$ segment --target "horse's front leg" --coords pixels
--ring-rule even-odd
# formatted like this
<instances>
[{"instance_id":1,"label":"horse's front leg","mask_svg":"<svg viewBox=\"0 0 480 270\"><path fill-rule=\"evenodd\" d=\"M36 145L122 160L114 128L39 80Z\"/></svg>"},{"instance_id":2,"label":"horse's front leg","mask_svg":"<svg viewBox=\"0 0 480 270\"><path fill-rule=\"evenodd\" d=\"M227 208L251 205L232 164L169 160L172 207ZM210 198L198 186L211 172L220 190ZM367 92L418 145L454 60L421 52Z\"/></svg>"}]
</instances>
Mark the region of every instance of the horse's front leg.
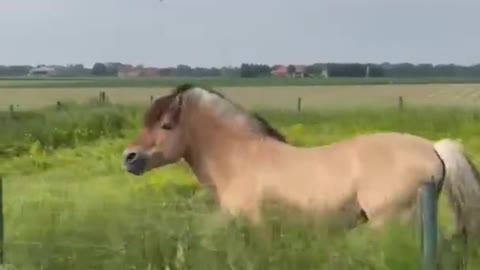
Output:
<instances>
[{"instance_id":1,"label":"horse's front leg","mask_svg":"<svg viewBox=\"0 0 480 270\"><path fill-rule=\"evenodd\" d=\"M222 208L228 212L233 218L245 218L254 235L256 239L260 240L259 244L268 243L271 238L271 232L268 226L265 224L261 214L260 205L257 204L257 200L251 197L243 199L239 199L233 196L232 197L224 198L222 201Z\"/></svg>"}]
</instances>

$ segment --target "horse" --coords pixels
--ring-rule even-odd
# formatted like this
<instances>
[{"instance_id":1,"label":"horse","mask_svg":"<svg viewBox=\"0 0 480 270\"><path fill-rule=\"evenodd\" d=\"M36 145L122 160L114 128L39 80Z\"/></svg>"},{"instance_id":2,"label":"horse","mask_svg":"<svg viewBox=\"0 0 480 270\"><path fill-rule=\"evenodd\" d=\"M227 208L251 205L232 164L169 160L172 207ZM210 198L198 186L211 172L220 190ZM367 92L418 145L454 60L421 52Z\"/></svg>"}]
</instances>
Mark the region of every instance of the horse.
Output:
<instances>
[{"instance_id":1,"label":"horse","mask_svg":"<svg viewBox=\"0 0 480 270\"><path fill-rule=\"evenodd\" d=\"M357 135L331 144L310 147L296 146L288 142L285 137L257 113L252 113L215 90L207 89L191 84L183 84L176 87L169 94L156 98L144 114L143 125L137 137L128 143L122 154L124 170L137 176L166 165L184 160L198 181L212 190L221 208L231 215L245 217L254 224L262 223L261 204L268 199L275 199L303 210L312 210L319 214L341 213L348 219L377 228L393 217L412 216L420 194L420 188L424 183L433 182L437 188L437 196L445 189L454 213L456 232L465 234L478 231L480 216L478 210L480 199L480 179L478 171L460 142L446 138L435 141L407 133L383 132Z\"/></svg>"}]
</instances>

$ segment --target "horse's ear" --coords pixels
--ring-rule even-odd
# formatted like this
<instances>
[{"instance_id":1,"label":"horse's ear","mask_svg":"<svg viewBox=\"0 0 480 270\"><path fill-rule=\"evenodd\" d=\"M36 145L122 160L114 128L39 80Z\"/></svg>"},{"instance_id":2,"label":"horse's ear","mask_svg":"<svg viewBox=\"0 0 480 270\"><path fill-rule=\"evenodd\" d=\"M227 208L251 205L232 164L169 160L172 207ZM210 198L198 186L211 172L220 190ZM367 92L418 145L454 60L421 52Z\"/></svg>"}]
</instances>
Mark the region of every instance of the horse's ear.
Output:
<instances>
[{"instance_id":1,"label":"horse's ear","mask_svg":"<svg viewBox=\"0 0 480 270\"><path fill-rule=\"evenodd\" d=\"M176 107L181 108L183 100L183 98L181 94L180 94L176 96L175 99L174 103Z\"/></svg>"},{"instance_id":2,"label":"horse's ear","mask_svg":"<svg viewBox=\"0 0 480 270\"><path fill-rule=\"evenodd\" d=\"M175 97L171 103L167 112L165 115L165 121L169 123L171 125L176 125L179 120L180 115L182 107L182 103L183 101L181 93L180 95L175 96Z\"/></svg>"}]
</instances>

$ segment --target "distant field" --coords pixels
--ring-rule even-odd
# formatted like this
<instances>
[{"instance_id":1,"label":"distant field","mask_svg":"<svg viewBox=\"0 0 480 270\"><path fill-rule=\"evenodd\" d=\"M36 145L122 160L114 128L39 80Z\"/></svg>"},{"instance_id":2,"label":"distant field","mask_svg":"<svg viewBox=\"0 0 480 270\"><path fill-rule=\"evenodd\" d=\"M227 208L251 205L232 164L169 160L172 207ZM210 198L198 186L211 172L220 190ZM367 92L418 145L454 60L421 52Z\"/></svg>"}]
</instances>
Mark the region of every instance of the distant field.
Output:
<instances>
[{"instance_id":1,"label":"distant field","mask_svg":"<svg viewBox=\"0 0 480 270\"><path fill-rule=\"evenodd\" d=\"M480 105L480 84L421 84L401 85L391 84L393 85L381 85L293 86L263 86L227 87L219 86L215 88L237 102L249 108L258 107L264 107L282 109L295 109L297 105L297 99L302 97L302 109L334 108L384 106L397 106L399 96L403 96L406 106L410 105L475 106ZM83 103L97 98L100 91L105 91L108 97L113 103L139 105L148 103L151 96L162 95L170 91L171 87L155 87L115 87L61 88L57 87L47 88L30 87L26 88L0 88L0 110L6 110L11 103L18 109L33 109L51 105L58 101L71 101Z\"/></svg>"},{"instance_id":2,"label":"distant field","mask_svg":"<svg viewBox=\"0 0 480 270\"><path fill-rule=\"evenodd\" d=\"M122 79L115 77L70 77L48 78L24 77L0 77L0 88L23 88L27 87L32 88L86 88L109 87L124 87L128 88L135 87L170 87L185 82L194 82L206 86L227 87L248 86L252 87L267 86L307 86L330 85L377 85L400 84L429 84L433 83L437 84L450 83L480 83L480 78L445 78L441 77L431 78L326 78L277 78L273 77L257 78L217 77L172 77L152 78Z\"/></svg>"}]
</instances>

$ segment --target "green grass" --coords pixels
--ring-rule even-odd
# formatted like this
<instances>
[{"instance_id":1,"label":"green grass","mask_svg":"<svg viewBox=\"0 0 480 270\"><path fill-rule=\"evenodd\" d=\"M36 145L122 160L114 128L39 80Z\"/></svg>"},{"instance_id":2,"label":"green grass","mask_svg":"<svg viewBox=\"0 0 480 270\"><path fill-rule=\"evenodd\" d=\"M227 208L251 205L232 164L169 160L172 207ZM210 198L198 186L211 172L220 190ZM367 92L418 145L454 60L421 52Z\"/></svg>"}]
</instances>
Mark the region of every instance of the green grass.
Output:
<instances>
[{"instance_id":1,"label":"green grass","mask_svg":"<svg viewBox=\"0 0 480 270\"><path fill-rule=\"evenodd\" d=\"M78 105L73 104L64 104L59 110L55 107L48 107L42 110L36 111L16 111L12 113L3 111L0 111L0 124L2 127L2 132L0 132L0 158L3 156L16 156L28 153L38 147L46 151L51 151L63 147L72 147L101 138L108 138L121 137L126 128L138 122L138 111L135 107L103 105L95 104Z\"/></svg>"},{"instance_id":2,"label":"green grass","mask_svg":"<svg viewBox=\"0 0 480 270\"><path fill-rule=\"evenodd\" d=\"M134 108L96 107L86 109L79 106L72 110L70 115L60 117L48 110L41 113L56 124L40 124L45 129L37 134L46 134L56 126L66 130L88 128L95 134L111 129L111 136L91 136L72 145L68 136L65 143L45 153L42 149L51 149L56 140L44 139L41 147L33 147L30 140L21 141L33 149L26 155L5 154L0 160L0 171L4 176L4 189L6 232L6 261L19 269L287 269L419 269L418 237L412 228L392 224L382 233L376 233L364 228L348 232L310 220L300 214L291 218L269 214L270 241L263 240L241 220L229 222L220 214L211 194L196 183L185 164L173 165L140 177L129 176L121 168L121 153L128 139L135 134L139 126L139 110ZM307 111L299 114L288 111L260 110L262 114L284 133L293 144L306 146L331 143L360 133L390 130L408 132L434 139L448 137L461 138L478 165L480 160L480 110L461 109L408 108L403 114L394 109L376 109ZM452 269L453 244L445 240L440 240L442 269ZM443 199L439 217L443 233L449 229L449 212ZM18 120L23 132L41 129L35 121L27 117ZM480 248L471 250L469 269L478 269L480 265ZM124 126L113 128L109 121L117 122L116 117L126 121ZM96 119L101 114L101 124L89 126L87 119ZM0 137L3 141L10 142L12 137ZM15 135L21 140L21 131Z\"/></svg>"},{"instance_id":3,"label":"green grass","mask_svg":"<svg viewBox=\"0 0 480 270\"><path fill-rule=\"evenodd\" d=\"M461 83L476 83L480 82L480 78L451 78L447 77L425 78L341 78L329 78L327 79L318 77L306 78L279 78L273 77L251 78L227 77L181 77L147 78L122 79L115 77L85 77L79 78L75 77L71 78L36 78L14 77L0 78L0 88L68 88L111 87L170 87L187 82L193 82L206 87L257 86L305 86L328 85L369 85L400 84Z\"/></svg>"}]
</instances>

